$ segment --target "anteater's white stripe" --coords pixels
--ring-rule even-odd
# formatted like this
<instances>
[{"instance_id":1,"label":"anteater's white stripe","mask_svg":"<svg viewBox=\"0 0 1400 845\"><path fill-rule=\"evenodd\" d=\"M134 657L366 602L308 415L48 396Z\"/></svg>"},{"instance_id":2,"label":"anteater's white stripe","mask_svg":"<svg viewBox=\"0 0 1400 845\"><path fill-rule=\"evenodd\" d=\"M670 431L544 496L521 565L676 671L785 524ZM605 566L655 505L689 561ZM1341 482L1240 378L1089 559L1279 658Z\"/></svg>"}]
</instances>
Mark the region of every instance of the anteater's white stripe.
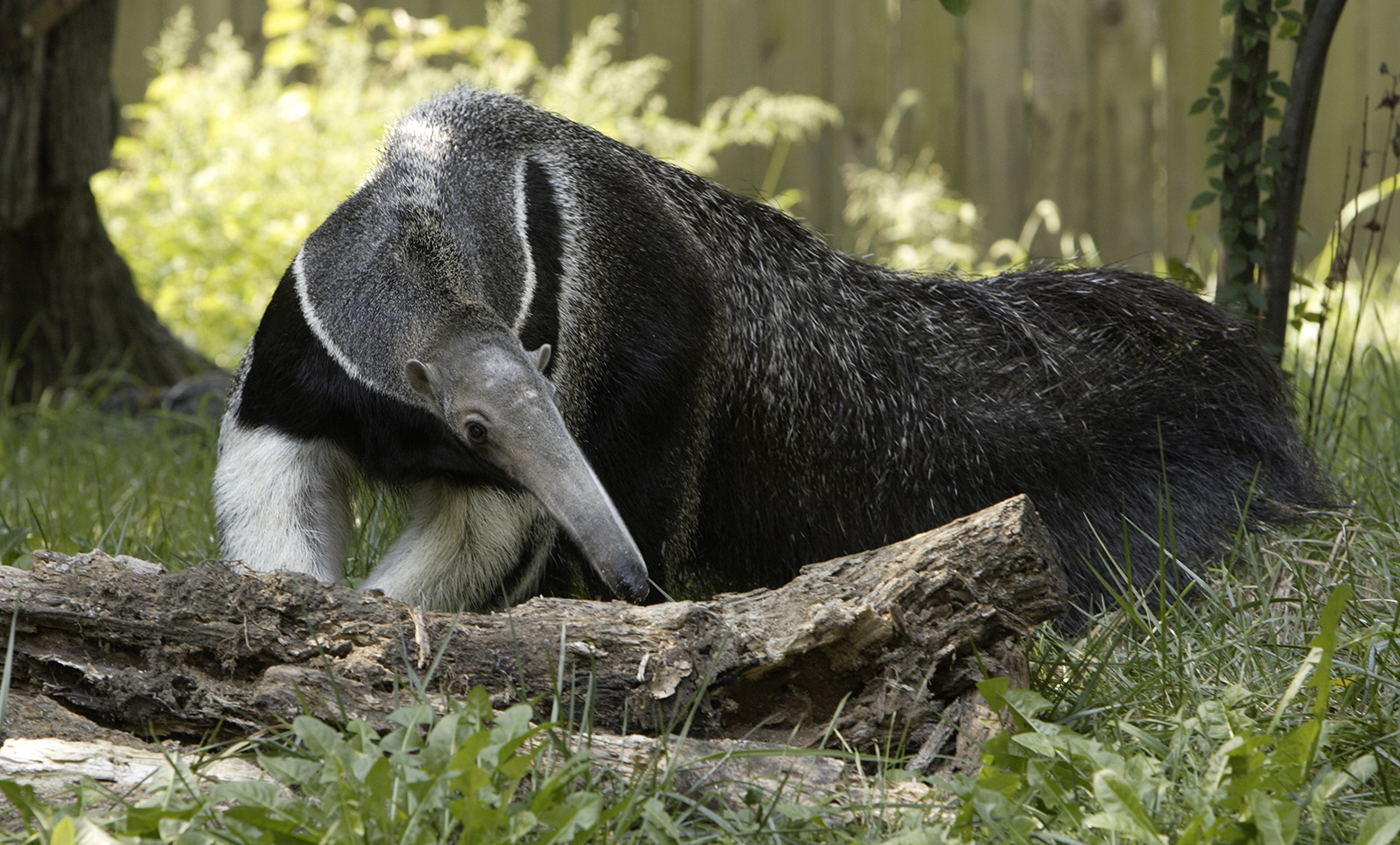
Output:
<instances>
[{"instance_id":1,"label":"anteater's white stripe","mask_svg":"<svg viewBox=\"0 0 1400 845\"><path fill-rule=\"evenodd\" d=\"M529 240L527 199L526 195L525 180L527 160L522 158L517 172L516 185L516 226L524 258L524 274L520 304L512 326L514 333L518 336L528 318L536 288L536 270L533 263L533 255Z\"/></svg>"},{"instance_id":2,"label":"anteater's white stripe","mask_svg":"<svg viewBox=\"0 0 1400 845\"><path fill-rule=\"evenodd\" d=\"M303 245L293 263L292 267L299 303L303 317L314 335L337 363L353 378L365 384L373 386L372 382L362 374L357 366L332 338L322 322L312 302L309 294L307 276L304 265L305 246Z\"/></svg>"}]
</instances>

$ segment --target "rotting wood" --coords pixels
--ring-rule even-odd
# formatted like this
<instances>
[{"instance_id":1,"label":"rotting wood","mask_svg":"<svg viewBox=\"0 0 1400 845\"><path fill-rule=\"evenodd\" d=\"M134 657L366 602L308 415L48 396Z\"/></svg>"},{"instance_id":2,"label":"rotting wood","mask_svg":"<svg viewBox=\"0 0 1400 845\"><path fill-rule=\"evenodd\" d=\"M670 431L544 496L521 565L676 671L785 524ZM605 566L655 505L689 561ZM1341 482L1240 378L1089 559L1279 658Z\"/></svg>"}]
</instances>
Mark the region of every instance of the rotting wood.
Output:
<instances>
[{"instance_id":1,"label":"rotting wood","mask_svg":"<svg viewBox=\"0 0 1400 845\"><path fill-rule=\"evenodd\" d=\"M735 809L752 800L754 790L766 800L777 798L855 809L883 805L908 805L928 798L934 789L922 781L892 781L866 775L857 765L831 756L736 739L703 740L675 737L621 736L597 733L570 737L587 753L593 782L605 791L654 777L667 782L669 790L720 801ZM50 799L74 791L76 778L87 778L132 804L177 779L177 790L202 789L219 782L272 780L257 764L246 758L250 749L240 742L213 755L174 744L119 745L103 740L28 739L11 737L0 745L0 777L33 786L39 795ZM545 770L562 762L559 754L545 751Z\"/></svg>"},{"instance_id":2,"label":"rotting wood","mask_svg":"<svg viewBox=\"0 0 1400 845\"><path fill-rule=\"evenodd\" d=\"M649 772L668 773L670 789L683 794L702 795L736 808L753 799L749 791L754 788L767 802L775 798L811 804L834 804L839 807L864 808L880 805L907 805L927 798L935 790L923 781L895 781L865 774L859 765L836 757L741 739L700 739L673 737L623 736L596 734L578 740L590 754L595 778L605 772L625 783L645 778Z\"/></svg>"},{"instance_id":3,"label":"rotting wood","mask_svg":"<svg viewBox=\"0 0 1400 845\"><path fill-rule=\"evenodd\" d=\"M71 790L74 777L86 777L119 792L153 786L160 769L176 765L197 767L200 782L224 782L238 780L267 780L267 776L255 764L236 756L211 757L151 746L139 747L114 744L105 740L79 741L50 738L37 739L11 738L0 745L0 777L34 785L40 795L53 795Z\"/></svg>"},{"instance_id":4,"label":"rotting wood","mask_svg":"<svg viewBox=\"0 0 1400 845\"><path fill-rule=\"evenodd\" d=\"M691 736L744 738L803 746L831 743L871 749L906 737L915 749L936 729L940 711L968 691L981 675L1011 673L1018 658L1016 641L1030 626L1059 614L1065 585L1050 542L1026 497L1018 497L940 528L883 548L809 566L784 587L654 606L537 597L506 612L480 615L421 612L394 600L288 573L248 574L215 562L170 575L154 564L97 552L75 556L36 552L33 572L0 567L0 608L20 607L16 643L15 689L44 697L101 725L142 736L197 738L213 733L242 735L307 711L333 722L355 717L383 727L387 713L410 698L407 688L421 683L430 696L464 694L471 685L484 684L499 707L524 698L546 713L558 678L562 680L561 712L611 733L661 733L690 717Z\"/></svg>"}]
</instances>

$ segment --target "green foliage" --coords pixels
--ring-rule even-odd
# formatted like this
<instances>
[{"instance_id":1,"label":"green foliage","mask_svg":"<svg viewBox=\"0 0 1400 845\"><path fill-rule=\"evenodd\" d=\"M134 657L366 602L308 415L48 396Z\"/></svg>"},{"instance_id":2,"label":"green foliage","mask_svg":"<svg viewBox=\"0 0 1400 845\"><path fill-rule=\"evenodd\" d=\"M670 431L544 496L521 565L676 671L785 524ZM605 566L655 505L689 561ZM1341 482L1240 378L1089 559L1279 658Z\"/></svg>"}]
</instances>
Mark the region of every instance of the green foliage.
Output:
<instances>
[{"instance_id":1,"label":"green foliage","mask_svg":"<svg viewBox=\"0 0 1400 845\"><path fill-rule=\"evenodd\" d=\"M875 165L847 164L842 174L849 198L842 214L854 233L854 251L858 254L874 254L880 261L896 268L914 271L944 271L991 273L1028 261L1036 233L1042 230L1059 240L1059 262L1081 264L1097 261L1097 250L1091 237L1062 231L1059 207L1051 200L1041 200L1028 218L1018 239L999 239L983 252L978 245L977 210L973 204L948 192L945 174L934 159L932 148L926 147L914 158L895 156L895 137L904 114L918 101L917 91L904 91L887 115L875 146Z\"/></svg>"},{"instance_id":2,"label":"green foliage","mask_svg":"<svg viewBox=\"0 0 1400 845\"><path fill-rule=\"evenodd\" d=\"M547 745L539 740L543 728L530 724L531 709L523 704L494 715L485 689L476 687L462 704L439 718L425 702L397 710L389 717L395 727L382 736L362 720L337 729L307 715L294 719L288 739L291 753L260 752L257 760L273 781L215 784L205 796L188 790L176 779L128 812L122 834L160 841L198 842L431 843L454 841L488 844L573 842L584 838L602 819L602 799L596 792L571 788L584 759L576 755L547 773L537 763Z\"/></svg>"},{"instance_id":3,"label":"green foliage","mask_svg":"<svg viewBox=\"0 0 1400 845\"><path fill-rule=\"evenodd\" d=\"M1378 134L1382 154L1377 156L1363 148L1356 157L1356 185L1372 185L1344 202L1327 241L1311 265L1293 276L1294 294L1290 324L1297 336L1284 362L1293 375L1301 399L1303 427L1324 456L1334 457L1351 416L1358 415L1371 424L1386 425L1374 402L1386 403L1391 392L1353 389L1359 374L1375 372L1375 368L1358 368L1358 357L1378 352L1383 360L1393 358L1398 338L1394 332L1400 276L1394 258L1382 258L1390 219L1400 190L1400 76L1383 64L1379 70L1389 89L1377 109L1386 113ZM1353 396L1371 396L1367 403L1351 402Z\"/></svg>"},{"instance_id":4,"label":"green foliage","mask_svg":"<svg viewBox=\"0 0 1400 845\"><path fill-rule=\"evenodd\" d=\"M987 698L1009 709L1019 730L990 742L981 776L952 783L953 813L938 804L833 808L753 789L739 808L683 793L660 771L627 780L606 777L517 708L493 716L480 690L441 717L419 704L400 711L383 737L361 722L335 728L304 716L258 756L274 780L193 790L196 772L171 764L140 803L93 806L90 783L66 802L39 798L27 787L0 780L16 826L0 842L882 842L907 844L957 842L1391 842L1400 830L1400 513L1400 285L1378 285L1364 304L1340 296L1377 269L1338 243L1314 272L1317 293L1336 290L1336 305L1308 304L1302 334L1316 345L1291 357L1296 378L1346 384L1318 392L1315 436L1357 510L1268 540L1245 538L1230 563L1202 583L1194 602L1120 610L1074 641L1042 631L1032 643L1032 692L985 683ZM177 21L153 55L164 71L137 112L140 135L122 142L123 171L104 174L98 185L122 199L110 208L124 249L145 255L144 283L186 333L204 336L203 349L235 356L275 279L309 229L354 186L387 119L431 91L465 80L519 88L559 111L569 109L622 139L704 170L721 144L756 141L781 150L801 136L800 123L760 91L715 104L697 126L669 120L655 92L660 60L610 61L617 30L605 19L593 25L561 68L542 69L529 45L515 38L523 8L503 3L485 28L452 29L443 20L282 0L269 5L264 71L226 34L212 36L199 66L184 64L194 37ZM79 396L54 393L29 406L0 406L0 562L20 565L36 546L76 552L97 545L178 565L216 554L208 492L214 452L213 422L158 415L136 419L103 414ZM1054 204L1040 204L1017 241L974 252L971 206L948 195L930 154L900 161L892 151L896 112L882 134L875 169L848 171L864 246L911 267L986 268L1025 254L1037 231L1059 237L1064 255L1093 255L1092 242L1063 233ZM361 537L351 557L374 559L393 530L392 508L370 499L359 508ZM1323 335L1306 334L1322 324L1347 328L1325 342L1355 354L1323 359ZM1367 209L1381 211L1397 184L1384 174ZM1173 275L1200 275L1179 261ZM885 777L909 777L886 763Z\"/></svg>"},{"instance_id":5,"label":"green foliage","mask_svg":"<svg viewBox=\"0 0 1400 845\"><path fill-rule=\"evenodd\" d=\"M953 783L963 824L940 818L938 806L834 808L755 791L743 807L722 809L679 791L660 772L622 782L590 776L570 781L601 799L594 842L862 842L1137 841L1156 831L1172 841L1279 841L1320 842L1391 841L1400 813L1400 625L1394 606L1400 583L1400 345L1392 330L1400 289L1393 286L1375 325L1358 339L1355 412L1342 419L1333 470L1360 504L1357 512L1281 538L1244 541L1234 560L1204 583L1198 600L1168 607L1146 606L1107 616L1082 639L1066 640L1044 631L1032 642L1032 692L986 690L1011 704L1023 729L989 746L989 767L978 780ZM214 451L212 423L168 415L132 419L101 413L77 394L48 396L41 405L0 406L0 523L20 539L8 555L14 564L39 545L77 552L94 546L180 564L215 554L208 493ZM270 829L290 818L334 840L349 833L330 824L416 836L467 824L452 814L454 777L425 750L435 735L455 754L487 725L463 714L449 731L423 715L415 729L403 714L395 724L409 749L355 726L342 732L299 719L291 739L262 751L283 787L230 786L215 799L195 796L182 786L194 780L173 770L160 802L99 812L81 792L67 805L0 783L25 826L11 841L61 840L64 817L78 838L104 831L122 841L189 841L218 832L227 841L303 841ZM575 806L555 804L544 786L563 763L534 756L530 774L509 790L518 767L492 739L477 792L485 841L535 815L539 840ZM361 508L363 539L354 555L371 560L393 530L384 514ZM1355 594L1342 613L1325 601L1343 583ZM369 800L386 783L403 812ZM528 730L491 723L498 737ZM438 806L411 821L414 806ZM503 805L491 795L515 795Z\"/></svg>"},{"instance_id":6,"label":"green foliage","mask_svg":"<svg viewBox=\"0 0 1400 845\"><path fill-rule=\"evenodd\" d=\"M64 807L35 798L32 788L0 780L0 788L19 812L27 832L56 843L76 829L88 837L85 841L196 843L403 843L579 843L612 817L598 791L579 787L587 755L544 754L551 748L543 727L531 724L531 707L522 704L494 714L486 691L479 686L445 715L437 716L429 704L419 703L397 710L388 718L394 727L383 735L360 720L337 729L309 716L299 716L281 739L264 743L256 758L269 780L217 783L201 791L197 774L181 761L169 760L146 787L147 796L110 814L89 813L83 805Z\"/></svg>"},{"instance_id":7,"label":"green foliage","mask_svg":"<svg viewBox=\"0 0 1400 845\"><path fill-rule=\"evenodd\" d=\"M1400 585L1400 343L1394 332L1400 285L1367 303L1375 322L1347 340L1358 345L1352 414L1339 419L1333 470L1359 505L1356 512L1268 541L1244 540L1233 562L1207 579L1197 600L1165 608L1139 607L1107 616L1082 639L1066 640L1044 631L1032 642L1032 692L986 690L1012 706L1022 730L990 744L984 775L952 784L957 819L941 815L946 793L906 808L872 805L844 810L753 790L742 807L726 808L680 791L661 772L623 782L589 773L568 782L602 800L591 842L637 842L1132 842L1164 835L1169 842L1390 842L1400 822L1400 622L1394 608ZM452 813L452 779L424 751L437 727L425 714L407 753L393 739L301 721L286 742L263 749L282 787L233 784L197 798L185 785L195 779L175 767L161 777L158 801L101 809L80 791L68 802L38 798L17 784L0 783L20 820L0 841L104 841L294 842L315 832L341 842L363 828L365 841L385 830L434 842L430 833L464 826ZM214 554L207 490L213 461L213 424L165 415L135 419L101 414L76 394L48 396L40 405L0 407L0 521L23 535L11 558L42 544L74 552L94 545L177 563ZM532 758L530 773L508 791L516 763L501 753L478 764L485 792L481 838L508 837L524 811L546 820L519 841L547 840L559 805L533 797L559 769L554 745ZM1341 613L1326 601L1338 584L1355 593ZM382 518L365 510L364 530L392 534ZM481 729L460 726L451 731L458 750ZM409 827L415 806L439 807L431 824L426 811ZM383 791L386 771L393 802L368 804ZM277 832L290 817L309 827ZM340 801L339 817L317 808ZM886 777L908 777L887 766Z\"/></svg>"},{"instance_id":8,"label":"green foliage","mask_svg":"<svg viewBox=\"0 0 1400 845\"><path fill-rule=\"evenodd\" d=\"M1037 717L1051 708L1051 701L1030 690L1009 690L1004 679L984 682L979 687L993 709L1009 708L1016 728L989 741L979 778L954 785L962 800L955 829L994 841L1044 841L1066 833L1083 842L1124 841L1186 845L1257 842L1281 845L1305 838L1315 842L1335 831L1338 806L1373 782L1379 770L1375 748L1350 758L1344 765L1317 765L1319 754L1335 724L1329 719L1341 615L1351 591L1344 586L1335 589L1322 612L1320 630L1266 725L1251 715L1251 693L1240 685L1227 686L1221 695L1181 709L1153 729L1137 720L1098 725L1097 733L1117 738L1109 743ZM1400 827L1391 827L1398 807L1369 807L1356 827L1356 842L1390 841ZM1296 697L1305 686L1315 690L1308 716L1289 729L1282 726Z\"/></svg>"},{"instance_id":9,"label":"green foliage","mask_svg":"<svg viewBox=\"0 0 1400 845\"><path fill-rule=\"evenodd\" d=\"M918 93L911 89L902 93L886 117L876 144L876 164L872 167L849 163L842 171L849 198L842 214L855 233L855 251L860 254L874 252L893 267L914 270L953 268L969 270L977 266L977 252L971 245L976 217L975 206L947 193L946 177L926 146L916 159L895 159L895 139L898 126L907 110L917 102Z\"/></svg>"},{"instance_id":10,"label":"green foliage","mask_svg":"<svg viewBox=\"0 0 1400 845\"><path fill-rule=\"evenodd\" d=\"M854 253L872 254L888 266L911 271L946 271L992 274L1032 259L1032 244L1040 230L1058 240L1059 254L1052 259L1067 264L1089 265L1098 261L1098 250L1088 233L1077 236L1062 228L1059 208L1052 200L1042 199L1029 215L1018 238L1000 238L984 250L979 246L978 213L973 204L948 192L945 173L935 160L932 147L924 147L916 157L897 157L895 150L896 133L905 113L917 103L919 94L911 89L901 93L887 115L875 145L876 160L873 166L850 163L842 171L848 198L842 214L854 235Z\"/></svg>"},{"instance_id":11,"label":"green foliage","mask_svg":"<svg viewBox=\"0 0 1400 845\"><path fill-rule=\"evenodd\" d=\"M0 564L28 567L29 553L42 548L70 554L101 548L113 554L129 554L179 569L220 555L213 518L211 483L216 460L217 420L211 415L191 416L149 410L138 417L103 409L101 399L111 388L86 383L66 393L46 393L36 404L0 405ZM362 576L383 554L402 526L403 510L397 498L364 489L355 496L356 528L348 550L347 571Z\"/></svg>"},{"instance_id":12,"label":"green foliage","mask_svg":"<svg viewBox=\"0 0 1400 845\"><path fill-rule=\"evenodd\" d=\"M328 0L273 0L263 21L268 40L260 68L225 25L207 39L197 64L187 64L195 38L188 10L174 17L149 55L157 73L143 102L128 109L136 133L119 139L114 153L119 168L96 175L93 186L112 238L131 265L142 293L178 335L223 366L231 366L241 353L275 285L306 235L349 193L372 164L385 126L418 101L462 83L522 93L547 107L700 173L713 172L715 152L731 144L782 146L803 139L840 117L833 107L812 97L775 95L758 88L711 104L698 125L669 117L656 87L667 65L654 55L623 63L612 60L611 50L620 40L614 15L597 18L560 67L544 68L531 45L515 37L524 24L525 6L511 0L493 6L486 27L451 28L444 17L417 19L399 10L370 9L362 13Z\"/></svg>"},{"instance_id":13,"label":"green foliage","mask_svg":"<svg viewBox=\"0 0 1400 845\"><path fill-rule=\"evenodd\" d=\"M1344 585L1332 591L1302 661L1292 664L1285 691L1261 712L1259 695L1238 683L1223 682L1220 692L1155 717L1050 720L1053 703L1039 692L1010 689L1003 678L978 685L993 710L1009 712L1016 727L986 744L980 775L939 785L958 800L951 813L936 804L836 807L799 803L752 786L739 807L677 792L665 771L646 770L627 781L607 777L584 750L571 750L554 725L533 725L526 704L496 714L480 686L442 715L424 701L394 711L383 734L358 720L339 729L307 715L257 747L257 761L270 779L198 786L197 771L173 759L148 783L145 798L98 812L81 791L72 805L37 798L31 788L3 780L0 786L24 825L0 841L58 842L70 835L83 841L210 843L335 843L792 842L979 843L1131 842L1191 845L1238 843L1352 842L1384 845L1400 834L1400 815L1384 764L1395 745L1394 734L1370 735L1360 749L1346 737L1350 693L1362 671L1344 655L1359 644L1343 625L1351 591ZM1388 703L1394 708L1394 676L1382 670L1369 680L1392 686ZM1393 623L1379 642L1396 643ZM886 777L908 776L886 767Z\"/></svg>"}]
</instances>

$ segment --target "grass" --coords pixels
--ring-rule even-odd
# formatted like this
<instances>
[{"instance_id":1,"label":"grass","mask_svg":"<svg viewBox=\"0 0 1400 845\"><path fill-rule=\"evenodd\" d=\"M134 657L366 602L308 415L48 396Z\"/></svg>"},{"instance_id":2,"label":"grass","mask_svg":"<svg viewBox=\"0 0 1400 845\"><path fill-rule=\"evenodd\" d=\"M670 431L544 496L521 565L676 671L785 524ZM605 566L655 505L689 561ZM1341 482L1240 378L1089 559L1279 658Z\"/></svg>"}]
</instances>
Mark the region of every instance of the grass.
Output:
<instances>
[{"instance_id":1,"label":"grass","mask_svg":"<svg viewBox=\"0 0 1400 845\"><path fill-rule=\"evenodd\" d=\"M622 782L593 779L567 754L543 755L491 739L522 730L519 712L495 720L470 701L446 721L417 710L400 718L425 720L394 738L303 722L259 746L286 788L239 786L197 796L170 780L140 807L119 803L99 812L84 798L47 802L0 783L25 820L25 829L0 834L0 840L56 842L100 829L122 841L399 842L415 818L412 841L797 842L1083 841L1088 842L1386 842L1400 825L1400 474L1400 357L1393 339L1377 332L1358 338L1346 414L1332 414L1339 400L1325 396L1317 440L1356 508L1274 536L1242 538L1234 558L1209 578L1203 594L1190 604L1131 608L1105 617L1082 637L1071 641L1045 629L1031 642L1032 692L986 690L1006 698L1023 730L993 742L981 779L951 783L961 815L953 827L929 821L932 807L864 807L848 813L752 791L743 807L718 806L678 792L663 770ZM87 389L51 393L32 405L0 407L0 560L21 566L36 547L74 553L98 547L182 567L218 555L208 492L215 458L216 422L154 413L135 417L102 413ZM354 556L362 566L382 551L395 529L394 510L366 497ZM1400 292L1373 298L1377 326L1396 325ZM490 817L460 809L470 796L493 803ZM894 758L881 767L889 778L905 777ZM1306 361L1293 364L1300 380L1308 377Z\"/></svg>"},{"instance_id":2,"label":"grass","mask_svg":"<svg viewBox=\"0 0 1400 845\"><path fill-rule=\"evenodd\" d=\"M213 471L217 430L215 421L152 412L139 417L108 414L75 391L65 396L49 396L35 404L0 408L0 558L6 564L25 559L30 551L43 547L70 554L98 547L113 553L125 553L182 567L217 555L209 481Z\"/></svg>"}]
</instances>

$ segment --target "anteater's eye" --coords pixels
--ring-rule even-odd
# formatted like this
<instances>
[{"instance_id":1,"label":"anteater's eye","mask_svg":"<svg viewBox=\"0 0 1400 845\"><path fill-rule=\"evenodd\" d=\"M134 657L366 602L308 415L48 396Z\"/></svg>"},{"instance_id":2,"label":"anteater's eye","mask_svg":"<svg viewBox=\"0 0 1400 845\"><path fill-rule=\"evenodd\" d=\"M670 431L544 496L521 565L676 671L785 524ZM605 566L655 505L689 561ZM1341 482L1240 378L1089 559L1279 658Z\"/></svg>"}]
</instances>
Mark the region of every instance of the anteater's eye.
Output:
<instances>
[{"instance_id":1,"label":"anteater's eye","mask_svg":"<svg viewBox=\"0 0 1400 845\"><path fill-rule=\"evenodd\" d=\"M472 420L465 423L464 428L464 432L467 440L470 444L479 446L485 444L488 439L488 427L480 421Z\"/></svg>"}]
</instances>

